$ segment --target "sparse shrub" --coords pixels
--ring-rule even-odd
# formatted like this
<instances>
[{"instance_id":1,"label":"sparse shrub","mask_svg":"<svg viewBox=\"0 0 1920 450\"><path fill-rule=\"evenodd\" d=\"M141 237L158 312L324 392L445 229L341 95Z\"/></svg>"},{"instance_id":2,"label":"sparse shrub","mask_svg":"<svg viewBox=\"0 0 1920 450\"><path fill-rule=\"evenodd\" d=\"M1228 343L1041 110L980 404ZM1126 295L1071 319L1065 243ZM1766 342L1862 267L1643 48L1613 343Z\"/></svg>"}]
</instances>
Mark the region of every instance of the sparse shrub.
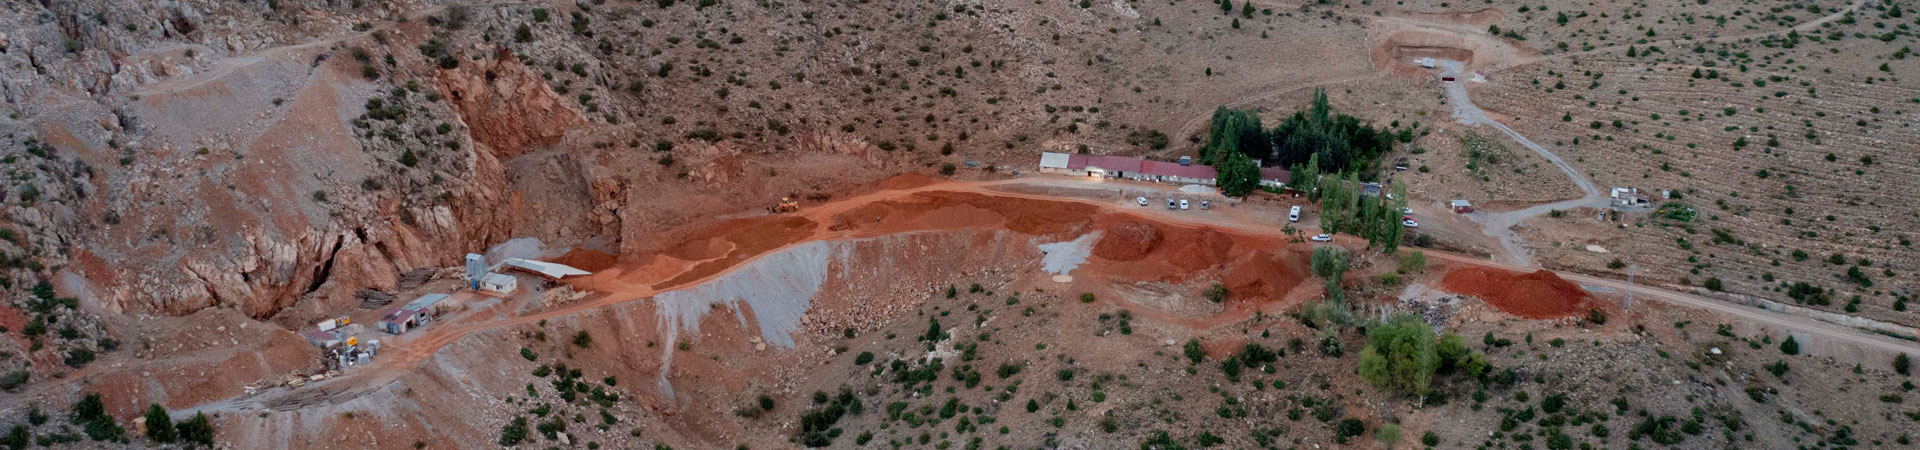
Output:
<instances>
[{"instance_id":1,"label":"sparse shrub","mask_svg":"<svg viewBox=\"0 0 1920 450\"><path fill-rule=\"evenodd\" d=\"M1215 304L1222 303L1229 297L1229 290L1222 284L1218 283L1214 283L1203 292L1204 297Z\"/></svg>"},{"instance_id":2,"label":"sparse shrub","mask_svg":"<svg viewBox=\"0 0 1920 450\"><path fill-rule=\"evenodd\" d=\"M1799 346L1796 339L1790 335L1778 346L1782 352L1787 355L1797 355L1799 351Z\"/></svg>"},{"instance_id":3,"label":"sparse shrub","mask_svg":"<svg viewBox=\"0 0 1920 450\"><path fill-rule=\"evenodd\" d=\"M1426 263L1426 258L1423 252L1417 251L1405 252L1398 257L1398 271L1403 274L1408 273L1414 273L1424 270Z\"/></svg>"}]
</instances>

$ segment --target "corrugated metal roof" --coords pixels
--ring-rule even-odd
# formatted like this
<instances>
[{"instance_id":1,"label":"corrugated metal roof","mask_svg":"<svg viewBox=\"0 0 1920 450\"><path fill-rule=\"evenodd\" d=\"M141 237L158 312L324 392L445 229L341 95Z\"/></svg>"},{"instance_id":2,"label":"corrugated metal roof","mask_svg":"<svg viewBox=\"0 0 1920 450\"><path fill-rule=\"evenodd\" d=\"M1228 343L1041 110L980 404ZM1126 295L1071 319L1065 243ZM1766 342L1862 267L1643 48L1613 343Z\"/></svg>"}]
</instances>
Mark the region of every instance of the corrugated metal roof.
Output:
<instances>
[{"instance_id":1,"label":"corrugated metal roof","mask_svg":"<svg viewBox=\"0 0 1920 450\"><path fill-rule=\"evenodd\" d=\"M1469 201L1462 199L1450 200L1450 205L1455 207L1466 206L1470 206Z\"/></svg>"},{"instance_id":2,"label":"corrugated metal roof","mask_svg":"<svg viewBox=\"0 0 1920 450\"><path fill-rule=\"evenodd\" d=\"M551 278L558 279L570 276L590 275L591 272L586 271L562 264L516 258L503 261L499 266L495 266L496 271L501 266L516 268L533 272Z\"/></svg>"},{"instance_id":3,"label":"corrugated metal roof","mask_svg":"<svg viewBox=\"0 0 1920 450\"><path fill-rule=\"evenodd\" d=\"M431 307L439 302L448 298L449 294L426 294L404 305L401 309L406 309L423 310Z\"/></svg>"},{"instance_id":4,"label":"corrugated metal roof","mask_svg":"<svg viewBox=\"0 0 1920 450\"><path fill-rule=\"evenodd\" d=\"M1282 183L1286 183L1290 181L1290 170L1283 168L1273 167L1275 168L1264 168L1260 169L1260 179L1275 181Z\"/></svg>"},{"instance_id":5,"label":"corrugated metal roof","mask_svg":"<svg viewBox=\"0 0 1920 450\"><path fill-rule=\"evenodd\" d=\"M1206 165L1188 165L1184 166L1176 163L1153 161L1144 161L1140 172L1149 175L1203 179L1212 179L1218 175L1214 169Z\"/></svg>"},{"instance_id":6,"label":"corrugated metal roof","mask_svg":"<svg viewBox=\"0 0 1920 450\"><path fill-rule=\"evenodd\" d=\"M1088 155L1087 167L1091 167L1103 169L1110 171L1131 172L1140 172L1142 166L1143 160L1139 158L1118 156Z\"/></svg>"},{"instance_id":7,"label":"corrugated metal roof","mask_svg":"<svg viewBox=\"0 0 1920 450\"><path fill-rule=\"evenodd\" d=\"M1052 168L1065 169L1069 167L1070 156L1064 153L1044 152L1041 157L1039 167L1044 168Z\"/></svg>"}]
</instances>

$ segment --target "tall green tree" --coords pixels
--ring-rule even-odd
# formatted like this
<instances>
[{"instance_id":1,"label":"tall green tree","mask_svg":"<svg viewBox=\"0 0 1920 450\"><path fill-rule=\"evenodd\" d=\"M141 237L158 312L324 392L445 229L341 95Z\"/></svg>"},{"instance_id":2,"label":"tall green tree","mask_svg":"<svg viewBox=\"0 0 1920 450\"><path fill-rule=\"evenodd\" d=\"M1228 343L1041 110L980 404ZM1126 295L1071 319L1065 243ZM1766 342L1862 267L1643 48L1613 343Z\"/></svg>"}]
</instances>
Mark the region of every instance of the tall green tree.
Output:
<instances>
[{"instance_id":1,"label":"tall green tree","mask_svg":"<svg viewBox=\"0 0 1920 450\"><path fill-rule=\"evenodd\" d=\"M1317 155L1312 155L1306 164L1293 164L1290 169L1290 178L1287 185L1293 189L1304 193L1309 202L1317 202L1320 195L1320 173Z\"/></svg>"},{"instance_id":2,"label":"tall green tree","mask_svg":"<svg viewBox=\"0 0 1920 450\"><path fill-rule=\"evenodd\" d=\"M1243 197L1259 188L1259 169L1251 159L1242 154L1235 152L1220 156L1220 162L1214 166L1217 173L1217 181L1223 193L1228 196Z\"/></svg>"},{"instance_id":3,"label":"tall green tree","mask_svg":"<svg viewBox=\"0 0 1920 450\"><path fill-rule=\"evenodd\" d=\"M1318 178L1320 192L1318 201L1320 206L1319 219L1322 230L1328 233L1338 233L1342 231L1340 220L1346 213L1345 204L1342 200L1345 196L1344 192L1349 188L1339 176L1329 177Z\"/></svg>"},{"instance_id":4,"label":"tall green tree","mask_svg":"<svg viewBox=\"0 0 1920 450\"><path fill-rule=\"evenodd\" d=\"M1317 89L1308 109L1294 114L1269 131L1267 137L1273 144L1263 149L1250 149L1263 160L1281 166L1289 166L1307 161L1313 156L1320 156L1318 167L1324 172L1356 171L1370 174L1380 155L1391 150L1394 140L1392 129L1376 128L1363 124L1356 118L1342 114L1334 114L1324 89Z\"/></svg>"},{"instance_id":5,"label":"tall green tree","mask_svg":"<svg viewBox=\"0 0 1920 450\"><path fill-rule=\"evenodd\" d=\"M1389 212L1382 224L1381 235L1379 241L1384 253L1393 254L1404 240L1406 231L1400 222L1401 213L1407 205L1407 197L1406 186L1403 180L1395 179L1391 185L1392 198L1386 199Z\"/></svg>"},{"instance_id":6,"label":"tall green tree","mask_svg":"<svg viewBox=\"0 0 1920 450\"><path fill-rule=\"evenodd\" d=\"M1200 149L1200 163L1219 166L1227 155L1236 154L1257 156L1263 155L1270 146L1270 141L1257 115L1250 111L1220 107L1214 112L1209 132L1209 142Z\"/></svg>"}]
</instances>

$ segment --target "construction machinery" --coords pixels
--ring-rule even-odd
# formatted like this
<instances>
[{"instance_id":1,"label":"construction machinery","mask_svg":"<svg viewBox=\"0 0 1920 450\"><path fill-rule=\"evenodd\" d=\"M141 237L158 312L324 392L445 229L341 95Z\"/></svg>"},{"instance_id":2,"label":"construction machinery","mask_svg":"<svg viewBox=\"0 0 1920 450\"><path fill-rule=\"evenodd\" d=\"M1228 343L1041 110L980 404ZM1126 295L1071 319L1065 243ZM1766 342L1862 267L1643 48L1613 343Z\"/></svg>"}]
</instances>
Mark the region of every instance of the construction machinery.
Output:
<instances>
[{"instance_id":1,"label":"construction machinery","mask_svg":"<svg viewBox=\"0 0 1920 450\"><path fill-rule=\"evenodd\" d=\"M782 198L777 205L769 207L768 210L771 213L781 213L794 212L799 210L798 202L790 197L782 197Z\"/></svg>"}]
</instances>

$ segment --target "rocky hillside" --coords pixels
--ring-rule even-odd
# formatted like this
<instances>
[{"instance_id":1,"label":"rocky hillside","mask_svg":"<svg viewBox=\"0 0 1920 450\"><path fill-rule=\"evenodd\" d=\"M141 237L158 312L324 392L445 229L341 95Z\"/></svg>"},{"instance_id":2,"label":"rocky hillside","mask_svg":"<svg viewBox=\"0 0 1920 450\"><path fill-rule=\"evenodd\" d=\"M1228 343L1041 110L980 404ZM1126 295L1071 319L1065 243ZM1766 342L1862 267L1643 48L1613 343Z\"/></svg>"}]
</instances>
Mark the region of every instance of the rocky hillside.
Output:
<instances>
[{"instance_id":1,"label":"rocky hillside","mask_svg":"<svg viewBox=\"0 0 1920 450\"><path fill-rule=\"evenodd\" d=\"M391 289L402 271L450 264L462 253L527 235L560 245L592 243L609 251L645 247L637 238L694 218L746 210L780 195L826 192L892 172L977 161L1025 164L1039 148L1136 153L1167 148L1178 126L1237 93L1265 87L1254 71L1293 71L1271 62L1317 54L1356 53L1337 44L1361 36L1358 26L1292 11L1221 11L1123 2L1034 5L986 2L876 3L622 2L446 3L291 0L266 2L181 1L139 6L97 1L51 1L23 5L0 16L9 31L0 44L7 100L6 217L9 285L17 291L44 282L103 311L179 315L214 306L234 307L253 317L299 322L351 303L359 289ZM1359 57L1321 69L1366 69Z\"/></svg>"}]
</instances>

